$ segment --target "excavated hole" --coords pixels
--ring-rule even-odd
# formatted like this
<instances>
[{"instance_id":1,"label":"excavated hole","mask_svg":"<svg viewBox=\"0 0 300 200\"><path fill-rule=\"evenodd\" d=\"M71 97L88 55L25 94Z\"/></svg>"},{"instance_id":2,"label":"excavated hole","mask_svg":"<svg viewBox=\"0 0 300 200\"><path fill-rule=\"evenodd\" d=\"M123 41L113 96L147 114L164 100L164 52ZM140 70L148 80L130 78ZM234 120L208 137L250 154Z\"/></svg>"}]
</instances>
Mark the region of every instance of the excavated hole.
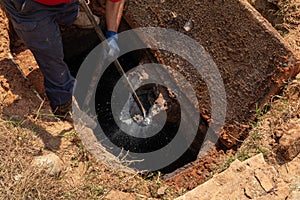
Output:
<instances>
[{"instance_id":1,"label":"excavated hole","mask_svg":"<svg viewBox=\"0 0 300 200\"><path fill-rule=\"evenodd\" d=\"M75 75L85 56L89 53L91 49L99 43L99 41L93 30L82 30L74 29L70 32L66 31L64 39L66 60L71 68L73 75ZM189 150L177 161L170 166L163 170L166 172L170 172L196 159L197 154L202 143L202 138L201 133L197 135L197 138ZM274 14L273 10L278 12L278 7L271 8L272 12L270 16L267 15L270 13L264 14L261 10L269 11L268 7L263 6L262 9L259 4L253 5L271 22L273 26L274 26L278 29L277 25L282 23L282 19L277 16L279 18L274 19ZM144 93L147 92L155 94L157 90L157 88L147 86L146 88L141 88L137 91L141 99L143 99L143 103L151 105L154 103L151 101L147 98L144 99ZM134 103L133 103L131 107L131 117L134 117L138 112ZM151 106L147 106L148 110ZM138 52L133 53L138 55ZM287 30L283 30L284 33ZM136 59L138 60L142 58ZM278 30L281 31L281 29ZM77 39L80 38L80 40Z\"/></svg>"},{"instance_id":2,"label":"excavated hole","mask_svg":"<svg viewBox=\"0 0 300 200\"><path fill-rule=\"evenodd\" d=\"M150 137L145 136L141 138L132 136L125 133L119 128L114 119L111 108L111 100L113 89L115 85L121 77L115 66L111 65L105 71L98 84L95 101L96 107L96 111L98 115L98 121L102 129L111 142L125 150L137 153L150 152L160 149L169 143L175 136L179 128L181 117L180 106L175 98L170 97L168 89L162 85L150 84L141 87L135 90L147 111L147 116L152 119L146 122L141 116L140 111L132 98L130 99L129 114L125 120L130 119L132 124L136 124L144 126L159 124L160 120L163 120L161 113L165 112L167 117L164 125L157 134ZM71 73L75 76L80 66L84 59L92 49L100 43L100 42L93 30L84 30L73 28L63 28L63 40L65 52L65 60L71 69ZM202 119L201 124L197 135L194 141L178 160L161 170L164 173L169 173L184 166L189 163L196 160L201 146L205 136L207 126ZM126 54L119 58L121 64L125 72L137 66L141 63L151 63L156 62L149 50L138 50ZM129 29L128 25L123 21L120 28L124 30ZM120 119L125 117L120 112ZM184 139L186 135L180 136ZM137 128L134 125L132 129ZM156 102L164 102L163 104ZM135 133L138 135L143 133Z\"/></svg>"}]
</instances>

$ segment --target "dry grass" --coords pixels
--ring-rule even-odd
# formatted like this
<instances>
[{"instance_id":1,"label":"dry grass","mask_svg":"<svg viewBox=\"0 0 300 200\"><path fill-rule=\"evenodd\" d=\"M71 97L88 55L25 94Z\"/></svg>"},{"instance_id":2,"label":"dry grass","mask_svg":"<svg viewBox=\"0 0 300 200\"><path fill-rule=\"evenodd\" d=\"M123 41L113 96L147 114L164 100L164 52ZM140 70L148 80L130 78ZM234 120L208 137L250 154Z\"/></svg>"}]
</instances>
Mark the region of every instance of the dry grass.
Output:
<instances>
[{"instance_id":1,"label":"dry grass","mask_svg":"<svg viewBox=\"0 0 300 200\"><path fill-rule=\"evenodd\" d=\"M32 198L41 199L46 198L45 194L50 190L49 186L54 185L55 178L49 177L43 173L36 171L30 169L30 163L33 156L38 153L32 144L32 139L28 130L23 130L20 126L22 122L12 121L5 121L2 119L0 119L0 186L0 194L1 198L6 199L34 199Z\"/></svg>"},{"instance_id":2,"label":"dry grass","mask_svg":"<svg viewBox=\"0 0 300 200\"><path fill-rule=\"evenodd\" d=\"M160 178L160 174L151 174L145 177L138 174L133 175L106 167L90 155L84 148L76 134L66 134L61 138L63 143L67 142L63 140L71 141L68 144L68 149L61 149L55 152L64 161L64 167L61 173L57 176L51 176L36 168L32 167L31 163L34 157L49 153L41 144L39 136L41 130L28 127L27 120L22 121L18 120L5 120L0 117L0 199L103 199L111 191L121 191L132 194L140 199L159 198L171 199L179 195L170 188L166 189L166 194L158 196L157 192L160 187L164 186L163 182Z\"/></svg>"},{"instance_id":3,"label":"dry grass","mask_svg":"<svg viewBox=\"0 0 300 200\"><path fill-rule=\"evenodd\" d=\"M279 7L279 11L276 14L281 17L282 17L283 21L283 23L282 24L278 24L276 27L282 35L295 51L299 56L300 59L300 40L299 36L300 28L300 4L299 0L271 0Z\"/></svg>"},{"instance_id":4,"label":"dry grass","mask_svg":"<svg viewBox=\"0 0 300 200\"><path fill-rule=\"evenodd\" d=\"M275 159L278 158L278 142L282 135L300 119L300 73L295 80L289 82L285 87L281 95L278 95L273 98L269 105L271 109L263 115L260 115L258 122L253 122L253 127L249 134L249 136L243 143L237 152L237 156L245 154L252 156L259 153L263 153L266 159L270 161L276 163L281 161Z\"/></svg>"},{"instance_id":5,"label":"dry grass","mask_svg":"<svg viewBox=\"0 0 300 200\"><path fill-rule=\"evenodd\" d=\"M256 110L257 116L257 121L252 123L252 127L247 138L243 142L240 147L236 150L231 150L227 151L225 155L221 158L214 168L212 173L218 173L226 170L235 159L240 159L238 160L243 161L257 154L262 153L267 161L274 164L280 164L281 162L285 162L281 156L278 150L278 141L287 130L296 123L299 122L300 116L300 73L295 79L286 84L281 94L274 97L264 110Z\"/></svg>"}]
</instances>

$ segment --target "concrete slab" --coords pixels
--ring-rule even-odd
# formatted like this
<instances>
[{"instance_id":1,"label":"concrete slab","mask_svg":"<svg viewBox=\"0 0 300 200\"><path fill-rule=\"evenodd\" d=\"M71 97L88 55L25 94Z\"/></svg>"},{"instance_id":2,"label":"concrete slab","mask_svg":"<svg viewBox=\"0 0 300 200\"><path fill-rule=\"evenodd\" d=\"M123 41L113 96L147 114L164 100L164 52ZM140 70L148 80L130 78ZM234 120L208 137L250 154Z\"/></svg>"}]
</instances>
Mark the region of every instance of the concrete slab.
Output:
<instances>
[{"instance_id":1,"label":"concrete slab","mask_svg":"<svg viewBox=\"0 0 300 200\"><path fill-rule=\"evenodd\" d=\"M299 61L289 46L285 43L283 39L267 20L266 20L245 0L238 0L226 1L222 0L184 1L163 1L159 0L147 1L136 0L130 2L124 16L126 20L133 28L138 27L162 27L178 31L185 34L199 42L209 53L218 67L223 79L225 86L227 98L227 112L226 123L221 133L221 141L228 147L232 147L237 143L238 139L245 135L247 129L255 117L257 108L262 108L281 87L287 79L296 75L300 70ZM202 116L209 122L211 113L211 108L210 99L205 83L195 71L191 65L177 55L173 55L167 52L156 51L155 55L160 62L168 65L184 74L196 91ZM191 22L190 28L185 27L187 22Z\"/></svg>"},{"instance_id":2,"label":"concrete slab","mask_svg":"<svg viewBox=\"0 0 300 200\"><path fill-rule=\"evenodd\" d=\"M198 199L205 200L234 199L244 200L251 199L273 199L275 200L286 199L290 194L289 186L278 173L273 166L266 163L264 159L262 154L259 154L243 162L235 160L227 170L221 173L216 175L211 179L203 184L181 196L175 200L185 200Z\"/></svg>"}]
</instances>

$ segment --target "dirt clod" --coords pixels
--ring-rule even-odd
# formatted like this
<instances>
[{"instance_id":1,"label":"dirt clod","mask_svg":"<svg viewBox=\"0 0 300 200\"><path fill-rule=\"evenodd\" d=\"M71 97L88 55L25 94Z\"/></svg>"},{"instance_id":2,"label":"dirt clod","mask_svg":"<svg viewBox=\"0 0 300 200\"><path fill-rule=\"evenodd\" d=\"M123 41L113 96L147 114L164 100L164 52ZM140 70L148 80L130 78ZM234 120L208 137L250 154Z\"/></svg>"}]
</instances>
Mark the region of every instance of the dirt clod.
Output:
<instances>
[{"instance_id":1,"label":"dirt clod","mask_svg":"<svg viewBox=\"0 0 300 200\"><path fill-rule=\"evenodd\" d=\"M112 200L133 200L135 199L134 196L128 193L123 192L119 191L116 191L114 190L110 192L109 193L106 197L107 199Z\"/></svg>"},{"instance_id":2,"label":"dirt clod","mask_svg":"<svg viewBox=\"0 0 300 200\"><path fill-rule=\"evenodd\" d=\"M286 160L291 160L297 156L300 152L300 120L298 119L288 127L286 131L280 139L279 142L279 149L283 154Z\"/></svg>"}]
</instances>

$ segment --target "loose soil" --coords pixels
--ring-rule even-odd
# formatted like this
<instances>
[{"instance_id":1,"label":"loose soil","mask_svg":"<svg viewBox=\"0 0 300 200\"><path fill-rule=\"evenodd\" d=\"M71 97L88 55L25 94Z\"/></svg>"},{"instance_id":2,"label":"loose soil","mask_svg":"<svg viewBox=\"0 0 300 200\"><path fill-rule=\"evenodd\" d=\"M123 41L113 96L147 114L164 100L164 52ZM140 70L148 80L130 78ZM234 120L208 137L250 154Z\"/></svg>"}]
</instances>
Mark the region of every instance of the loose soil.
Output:
<instances>
[{"instance_id":1,"label":"loose soil","mask_svg":"<svg viewBox=\"0 0 300 200\"><path fill-rule=\"evenodd\" d=\"M251 130L244 142L238 141L238 145L234 149L225 151L217 148L212 151L207 159L198 161L190 164L191 168L183 174L177 175L173 174L163 177L170 179L164 180L160 173L154 173L143 175L137 174L133 175L111 169L99 162L87 152L70 124L59 120L52 115L50 111L49 103L45 97L41 77L32 55L24 45L13 37L12 42L8 36L8 21L0 9L0 108L1 112L0 127L0 199L98 199L107 198L111 199L121 194L129 199L133 198L146 199L150 198L167 199L172 199L197 186L210 178L215 174L226 169L234 159L244 160L258 153L263 153L267 161L274 166L281 166L288 162L282 154L279 145L280 138L289 130L294 130L299 133L299 129L295 128L300 118L300 77L286 81L281 93L275 96L265 109L256 110L257 121L253 121L249 128ZM295 0L272 0L272 7L261 7L261 3L267 1L250 1L273 24L300 57L300 36L299 31L300 15L299 2ZM57 176L50 176L38 170L33 170L31 163L36 156L47 154L53 152L61 158L64 164L61 174ZM28 79L24 79L16 65L22 68ZM13 55L15 62L10 58L9 53ZM272 12L272 16L268 17L268 12ZM177 24L176 19L172 24ZM98 10L104 10L97 7Z\"/></svg>"}]
</instances>

